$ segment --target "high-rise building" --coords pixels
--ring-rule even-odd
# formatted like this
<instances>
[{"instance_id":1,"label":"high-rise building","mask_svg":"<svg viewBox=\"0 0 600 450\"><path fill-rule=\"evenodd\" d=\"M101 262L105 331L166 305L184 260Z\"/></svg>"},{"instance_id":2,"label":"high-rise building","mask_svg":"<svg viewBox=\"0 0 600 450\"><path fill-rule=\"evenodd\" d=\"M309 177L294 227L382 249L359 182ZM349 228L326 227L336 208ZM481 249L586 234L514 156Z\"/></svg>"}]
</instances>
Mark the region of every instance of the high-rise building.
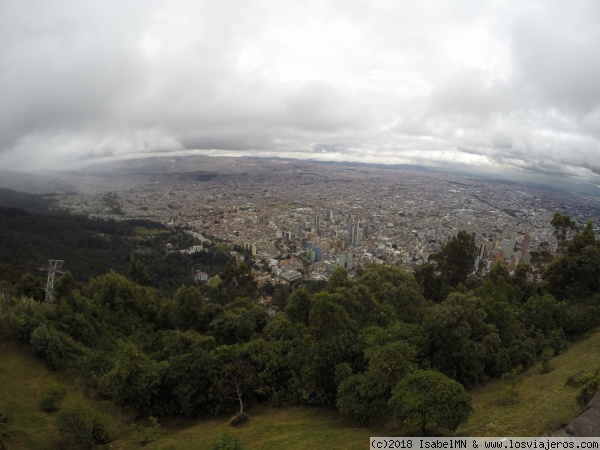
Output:
<instances>
[{"instance_id":1,"label":"high-rise building","mask_svg":"<svg viewBox=\"0 0 600 450\"><path fill-rule=\"evenodd\" d=\"M480 259L483 259L485 257L486 249L486 243L484 242L482 242L479 247L479 250L478 255Z\"/></svg>"},{"instance_id":2,"label":"high-rise building","mask_svg":"<svg viewBox=\"0 0 600 450\"><path fill-rule=\"evenodd\" d=\"M353 253L349 252L347 253L346 254L346 269L348 270L352 269L353 263Z\"/></svg>"},{"instance_id":3,"label":"high-rise building","mask_svg":"<svg viewBox=\"0 0 600 450\"><path fill-rule=\"evenodd\" d=\"M352 225L353 223L351 214L350 213L347 215L346 226L346 233L347 231L346 242L351 245L352 237Z\"/></svg>"},{"instance_id":4,"label":"high-rise building","mask_svg":"<svg viewBox=\"0 0 600 450\"><path fill-rule=\"evenodd\" d=\"M345 253L342 253L338 258L338 267L341 267L350 270L352 269L353 261L353 253L349 252Z\"/></svg>"},{"instance_id":5,"label":"high-rise building","mask_svg":"<svg viewBox=\"0 0 600 450\"><path fill-rule=\"evenodd\" d=\"M351 233L351 245L354 246L359 246L361 242L361 235L360 222L355 222L352 224Z\"/></svg>"},{"instance_id":6,"label":"high-rise building","mask_svg":"<svg viewBox=\"0 0 600 450\"><path fill-rule=\"evenodd\" d=\"M293 234L297 236L299 236L304 230L304 224L295 222L293 226Z\"/></svg>"},{"instance_id":7,"label":"high-rise building","mask_svg":"<svg viewBox=\"0 0 600 450\"><path fill-rule=\"evenodd\" d=\"M313 230L316 235L320 235L320 217L319 215L315 215L314 219L314 223Z\"/></svg>"}]
</instances>

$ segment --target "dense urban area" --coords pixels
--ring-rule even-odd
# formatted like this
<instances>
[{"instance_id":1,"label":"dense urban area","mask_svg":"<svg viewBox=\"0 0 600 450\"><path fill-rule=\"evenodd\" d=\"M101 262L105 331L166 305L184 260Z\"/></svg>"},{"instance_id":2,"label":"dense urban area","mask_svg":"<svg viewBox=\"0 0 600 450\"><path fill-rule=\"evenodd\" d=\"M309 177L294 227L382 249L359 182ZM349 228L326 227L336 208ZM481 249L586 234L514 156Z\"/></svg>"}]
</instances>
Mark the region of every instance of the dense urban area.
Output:
<instances>
[{"instance_id":1,"label":"dense urban area","mask_svg":"<svg viewBox=\"0 0 600 450\"><path fill-rule=\"evenodd\" d=\"M495 262L504 261L512 272L519 262L533 263L530 258L545 250L554 254L558 242L551 221L556 211L568 215L582 228L589 218L597 224L600 217L600 202L595 198L542 186L411 168L292 161L272 159L188 157L175 158L149 158L95 166L84 172L70 172L61 176L75 187L76 192L59 195L59 206L91 217L121 219L148 219L188 229L198 240L198 246L170 251L201 251L205 237L213 237L245 249L263 263L264 270L255 273L259 285L268 281L285 283L304 276L314 279L326 279L336 267L344 267L352 274L355 269L377 263L397 265L411 272L460 230L469 232L479 251L473 271L486 274Z\"/></svg>"}]
</instances>

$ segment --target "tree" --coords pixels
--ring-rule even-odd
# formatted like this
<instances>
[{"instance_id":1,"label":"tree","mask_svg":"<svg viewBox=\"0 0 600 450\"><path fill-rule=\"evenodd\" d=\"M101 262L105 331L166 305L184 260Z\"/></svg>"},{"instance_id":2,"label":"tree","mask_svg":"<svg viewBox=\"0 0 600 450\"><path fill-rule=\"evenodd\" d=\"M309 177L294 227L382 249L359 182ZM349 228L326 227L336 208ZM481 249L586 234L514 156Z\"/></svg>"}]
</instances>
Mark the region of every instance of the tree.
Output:
<instances>
[{"instance_id":1,"label":"tree","mask_svg":"<svg viewBox=\"0 0 600 450\"><path fill-rule=\"evenodd\" d=\"M346 269L342 268L336 268L333 272L329 278L327 282L327 290L330 292L334 292L337 288L349 287L353 284L348 278Z\"/></svg>"},{"instance_id":2,"label":"tree","mask_svg":"<svg viewBox=\"0 0 600 450\"><path fill-rule=\"evenodd\" d=\"M17 295L21 296L30 297L38 301L43 301L44 297L44 290L42 280L39 278L35 278L32 274L28 272L22 276L20 282L16 286L16 291Z\"/></svg>"},{"instance_id":3,"label":"tree","mask_svg":"<svg viewBox=\"0 0 600 450\"><path fill-rule=\"evenodd\" d=\"M319 404L334 403L337 392L337 384L335 378L335 368L338 363L347 362L352 366L362 360L362 341L356 337L359 331L356 322L351 319L345 309L340 305L341 299L341 294L331 294L326 291L313 296L310 301L308 320L308 326L302 334L296 339L290 353L290 360L297 377L293 382L298 384L296 391L302 400L312 404Z\"/></svg>"},{"instance_id":4,"label":"tree","mask_svg":"<svg viewBox=\"0 0 600 450\"><path fill-rule=\"evenodd\" d=\"M576 399L579 406L583 408L588 404L600 389L600 366L594 370L594 372L585 374L580 380L580 384L581 388L579 393Z\"/></svg>"},{"instance_id":5,"label":"tree","mask_svg":"<svg viewBox=\"0 0 600 450\"><path fill-rule=\"evenodd\" d=\"M540 357L540 361L542 365L542 371L543 373L547 373L551 371L552 369L550 363L551 358L553 357L555 352L553 348L549 347L545 347L543 351L541 356Z\"/></svg>"},{"instance_id":6,"label":"tree","mask_svg":"<svg viewBox=\"0 0 600 450\"><path fill-rule=\"evenodd\" d=\"M472 409L471 404L471 398L466 392L462 385L438 372L431 370L418 370L408 375L398 383L394 389L390 403L394 417L400 423L410 422L420 424L421 432L425 435L427 425L433 423L442 428L453 431L462 423L467 420Z\"/></svg>"},{"instance_id":7,"label":"tree","mask_svg":"<svg viewBox=\"0 0 600 450\"><path fill-rule=\"evenodd\" d=\"M119 341L117 354L115 355L113 368L100 379L98 389L101 394L117 404L127 404L132 405L140 412L149 410L154 405L154 401L159 390L162 372L168 366L166 362L157 363L149 358L131 342Z\"/></svg>"},{"instance_id":8,"label":"tree","mask_svg":"<svg viewBox=\"0 0 600 450\"><path fill-rule=\"evenodd\" d=\"M600 268L600 246L595 237L594 223L590 220L583 231L574 235L572 240L566 246L566 251L557 259L550 264L544 274L544 279L547 283L549 292L560 298L565 298L571 300L585 300L595 295L600 289L600 279L598 275Z\"/></svg>"},{"instance_id":9,"label":"tree","mask_svg":"<svg viewBox=\"0 0 600 450\"><path fill-rule=\"evenodd\" d=\"M30 345L37 353L43 357L46 362L51 368L56 369L60 368L65 364L67 360L75 356L77 353L72 339L49 325L44 324L35 328L31 334Z\"/></svg>"},{"instance_id":10,"label":"tree","mask_svg":"<svg viewBox=\"0 0 600 450\"><path fill-rule=\"evenodd\" d=\"M106 444L111 440L104 416L95 410L84 404L79 403L69 408L60 414L57 423L59 433L65 438L69 438L81 448L90 448L97 444Z\"/></svg>"},{"instance_id":11,"label":"tree","mask_svg":"<svg viewBox=\"0 0 600 450\"><path fill-rule=\"evenodd\" d=\"M164 375L161 390L162 396L160 403L165 414L181 414L189 416L210 413L214 413L216 409L216 385L219 378L219 368L217 360L213 353L197 348L193 352L171 357L169 361L169 366Z\"/></svg>"},{"instance_id":12,"label":"tree","mask_svg":"<svg viewBox=\"0 0 600 450\"><path fill-rule=\"evenodd\" d=\"M310 310L311 296L305 289L296 289L289 297L287 301L287 305L285 308L285 312L292 322L297 323L302 323L308 326Z\"/></svg>"},{"instance_id":13,"label":"tree","mask_svg":"<svg viewBox=\"0 0 600 450\"><path fill-rule=\"evenodd\" d=\"M417 267L414 274L422 290L424 297L437 303L441 302L444 298L444 292L445 290L442 282L441 275L437 273L435 264L431 262L425 262Z\"/></svg>"},{"instance_id":14,"label":"tree","mask_svg":"<svg viewBox=\"0 0 600 450\"><path fill-rule=\"evenodd\" d=\"M365 356L368 361L368 371L382 374L390 390L413 366L416 353L415 348L405 341L399 341L390 342L384 345L377 345L369 347L365 351Z\"/></svg>"},{"instance_id":15,"label":"tree","mask_svg":"<svg viewBox=\"0 0 600 450\"><path fill-rule=\"evenodd\" d=\"M174 324L181 330L193 329L202 332L207 325L200 319L202 318L203 300L200 290L194 287L189 287L181 286L174 295L174 307L172 311L172 316Z\"/></svg>"},{"instance_id":16,"label":"tree","mask_svg":"<svg viewBox=\"0 0 600 450\"><path fill-rule=\"evenodd\" d=\"M226 398L238 400L240 409L238 414L242 415L244 408L243 396L256 385L257 381L255 369L249 361L240 360L236 360L230 363L224 364L221 370L221 377L218 383L218 389L222 396Z\"/></svg>"},{"instance_id":17,"label":"tree","mask_svg":"<svg viewBox=\"0 0 600 450\"><path fill-rule=\"evenodd\" d=\"M149 286L151 283L146 273L143 265L141 261L137 260L134 256L131 256L130 261L129 270L129 274L135 283L146 286Z\"/></svg>"},{"instance_id":18,"label":"tree","mask_svg":"<svg viewBox=\"0 0 600 450\"><path fill-rule=\"evenodd\" d=\"M566 244L567 237L568 231L575 231L578 229L576 223L567 215L562 215L558 212L554 214L551 224L554 228L554 234L557 239L558 246L557 251L557 255Z\"/></svg>"},{"instance_id":19,"label":"tree","mask_svg":"<svg viewBox=\"0 0 600 450\"><path fill-rule=\"evenodd\" d=\"M213 320L209 325L209 332L215 339L219 345L232 345L237 343L249 341L255 330L255 323L250 311L243 308L228 309L220 316Z\"/></svg>"},{"instance_id":20,"label":"tree","mask_svg":"<svg viewBox=\"0 0 600 450\"><path fill-rule=\"evenodd\" d=\"M368 362L367 372L347 376L339 385L336 403L339 411L364 423L372 423L385 413L392 389L413 365L413 361L415 354L414 348L406 342L398 340L390 342L384 345L375 345L365 350L365 357ZM342 365L336 366L336 370Z\"/></svg>"},{"instance_id":21,"label":"tree","mask_svg":"<svg viewBox=\"0 0 600 450\"><path fill-rule=\"evenodd\" d=\"M469 387L484 379L487 374L494 369L497 364L498 351L500 347L500 339L494 325L486 323L486 314L480 299L471 293L467 294L453 293L444 301L429 308L423 322L423 327L429 338L429 354L431 366L454 379Z\"/></svg>"},{"instance_id":22,"label":"tree","mask_svg":"<svg viewBox=\"0 0 600 450\"><path fill-rule=\"evenodd\" d=\"M383 373L374 371L368 371L364 373L351 375L339 384L336 403L339 412L367 424L373 423L379 417L386 412L390 391L387 382Z\"/></svg>"},{"instance_id":23,"label":"tree","mask_svg":"<svg viewBox=\"0 0 600 450\"><path fill-rule=\"evenodd\" d=\"M421 295L419 284L413 275L407 273L399 268L386 265L379 265L375 264L367 268L364 273L357 281L358 284L366 286L376 300L383 305L388 305L392 307L397 318L403 321L411 323L417 323L421 321L424 307L425 307L425 298Z\"/></svg>"},{"instance_id":24,"label":"tree","mask_svg":"<svg viewBox=\"0 0 600 450\"><path fill-rule=\"evenodd\" d=\"M473 271L476 254L476 246L471 237L466 231L462 230L448 241L437 254L431 255L429 259L436 263L436 267L441 273L442 279L447 286L454 287L461 283L465 283L468 275Z\"/></svg>"}]
</instances>

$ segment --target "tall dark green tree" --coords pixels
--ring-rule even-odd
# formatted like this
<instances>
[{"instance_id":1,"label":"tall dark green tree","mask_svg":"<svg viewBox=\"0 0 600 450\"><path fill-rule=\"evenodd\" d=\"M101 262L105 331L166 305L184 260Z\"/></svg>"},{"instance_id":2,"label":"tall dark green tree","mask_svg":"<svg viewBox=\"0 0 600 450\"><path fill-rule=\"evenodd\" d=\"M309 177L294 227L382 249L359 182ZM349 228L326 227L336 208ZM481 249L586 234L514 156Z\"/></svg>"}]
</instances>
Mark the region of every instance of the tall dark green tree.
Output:
<instances>
[{"instance_id":1,"label":"tall dark green tree","mask_svg":"<svg viewBox=\"0 0 600 450\"><path fill-rule=\"evenodd\" d=\"M440 273L442 279L445 285L452 287L456 287L459 283L465 283L468 275L473 272L475 258L476 256L476 246L470 235L465 230L460 231L445 244L439 252L430 256L430 260L436 264L436 268Z\"/></svg>"},{"instance_id":2,"label":"tall dark green tree","mask_svg":"<svg viewBox=\"0 0 600 450\"><path fill-rule=\"evenodd\" d=\"M417 267L414 274L416 279L420 286L424 296L426 299L431 300L437 303L441 302L445 297L444 293L447 289L445 288L440 274L436 269L436 265L432 262L425 262Z\"/></svg>"},{"instance_id":3,"label":"tall dark green tree","mask_svg":"<svg viewBox=\"0 0 600 450\"><path fill-rule=\"evenodd\" d=\"M423 326L430 339L429 356L432 367L452 378L469 387L483 380L487 375L497 364L497 356L501 341L496 329L493 325L486 323L486 314L481 300L471 293L467 294L453 293L443 302L428 309L423 322Z\"/></svg>"},{"instance_id":4,"label":"tall dark green tree","mask_svg":"<svg viewBox=\"0 0 600 450\"><path fill-rule=\"evenodd\" d=\"M99 380L98 387L100 394L117 404L126 405L132 405L139 412L149 412L153 406L160 387L161 378L162 374L168 366L167 362L157 363L149 358L138 348L132 343L124 341L119 341L112 369Z\"/></svg>"},{"instance_id":5,"label":"tall dark green tree","mask_svg":"<svg viewBox=\"0 0 600 450\"><path fill-rule=\"evenodd\" d=\"M557 246L558 244L557 253L561 253L566 244L568 232L571 231L572 232L577 230L577 224L567 215L563 215L557 212L553 216L551 223L554 229L554 234L557 240Z\"/></svg>"},{"instance_id":6,"label":"tall dark green tree","mask_svg":"<svg viewBox=\"0 0 600 450\"><path fill-rule=\"evenodd\" d=\"M367 268L364 273L357 281L358 284L366 286L373 296L380 304L391 306L397 318L403 321L411 323L417 323L421 321L423 312L425 305L425 300L420 291L419 286L414 276L406 272L399 268L386 265L379 265L375 264Z\"/></svg>"},{"instance_id":7,"label":"tall dark green tree","mask_svg":"<svg viewBox=\"0 0 600 450\"><path fill-rule=\"evenodd\" d=\"M588 301L600 291L600 248L599 242L595 237L594 223L590 220L582 232L577 233L564 247L566 251L549 265L544 275L549 291L558 298L581 301Z\"/></svg>"}]
</instances>

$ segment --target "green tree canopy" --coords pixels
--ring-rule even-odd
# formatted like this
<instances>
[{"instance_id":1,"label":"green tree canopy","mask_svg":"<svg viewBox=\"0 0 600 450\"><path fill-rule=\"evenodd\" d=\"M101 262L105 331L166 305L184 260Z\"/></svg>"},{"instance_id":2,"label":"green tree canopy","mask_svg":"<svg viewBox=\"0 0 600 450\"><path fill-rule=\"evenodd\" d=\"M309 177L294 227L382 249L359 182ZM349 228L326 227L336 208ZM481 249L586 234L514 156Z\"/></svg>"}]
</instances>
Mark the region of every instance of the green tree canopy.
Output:
<instances>
[{"instance_id":1,"label":"green tree canopy","mask_svg":"<svg viewBox=\"0 0 600 450\"><path fill-rule=\"evenodd\" d=\"M421 428L421 432L425 435L427 425L432 424L450 430L454 430L462 423L467 420L472 409L471 404L471 399L461 384L436 371L430 370L418 370L404 377L394 389L390 402L394 417L398 423L403 424L407 422L419 424Z\"/></svg>"},{"instance_id":2,"label":"green tree canopy","mask_svg":"<svg viewBox=\"0 0 600 450\"><path fill-rule=\"evenodd\" d=\"M429 337L430 343L429 354L432 367L468 386L472 386L486 377L486 372L492 369L496 364L497 353L500 346L500 339L496 329L493 325L486 323L486 314L481 301L471 293L467 294L453 293L443 302L428 309L423 322L424 328Z\"/></svg>"},{"instance_id":3,"label":"green tree canopy","mask_svg":"<svg viewBox=\"0 0 600 450\"><path fill-rule=\"evenodd\" d=\"M557 212L556 212L553 217L551 224L554 228L554 234L557 239L558 247L559 250L564 247L567 239L567 235L569 231L575 231L578 229L576 223L567 215L563 215Z\"/></svg>"},{"instance_id":4,"label":"green tree canopy","mask_svg":"<svg viewBox=\"0 0 600 450\"><path fill-rule=\"evenodd\" d=\"M476 255L476 246L470 235L465 230L460 231L445 244L439 252L430 256L430 260L436 263L436 268L441 274L442 279L447 286L454 287L461 283L465 283L468 275L473 271L474 263Z\"/></svg>"}]
</instances>

